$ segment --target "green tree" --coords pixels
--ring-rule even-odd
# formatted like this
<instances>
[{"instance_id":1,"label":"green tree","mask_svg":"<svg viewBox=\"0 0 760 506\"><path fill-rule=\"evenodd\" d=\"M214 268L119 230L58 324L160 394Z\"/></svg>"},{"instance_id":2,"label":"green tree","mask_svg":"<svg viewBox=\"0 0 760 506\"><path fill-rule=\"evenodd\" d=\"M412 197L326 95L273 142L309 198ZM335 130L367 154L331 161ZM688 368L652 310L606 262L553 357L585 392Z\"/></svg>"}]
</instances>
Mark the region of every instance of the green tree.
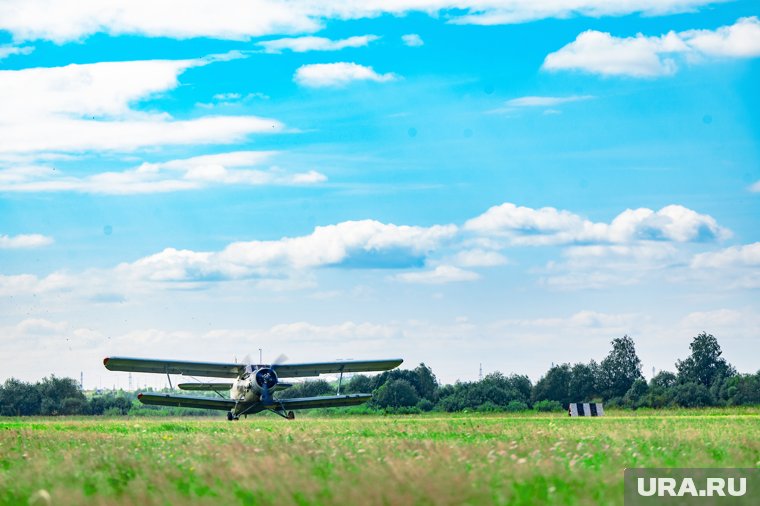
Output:
<instances>
[{"instance_id":1,"label":"green tree","mask_svg":"<svg viewBox=\"0 0 760 506\"><path fill-rule=\"evenodd\" d=\"M372 391L378 390L383 385L393 380L402 379L406 381L412 386L419 397L426 398L434 402L438 397L438 381L430 368L422 362L418 367L413 370L398 369L384 372L371 378L372 382Z\"/></svg>"},{"instance_id":2,"label":"green tree","mask_svg":"<svg viewBox=\"0 0 760 506\"><path fill-rule=\"evenodd\" d=\"M630 388L624 397L624 403L631 408L636 409L646 404L646 400L648 392L648 387L646 381L642 378L640 378L635 380Z\"/></svg>"},{"instance_id":3,"label":"green tree","mask_svg":"<svg viewBox=\"0 0 760 506\"><path fill-rule=\"evenodd\" d=\"M516 400L525 404L529 403L530 401L532 390L532 384L530 380L527 376L514 374L508 377L511 388Z\"/></svg>"},{"instance_id":4,"label":"green tree","mask_svg":"<svg viewBox=\"0 0 760 506\"><path fill-rule=\"evenodd\" d=\"M368 376L359 374L354 376L350 379L346 385L346 392L351 393L370 393L374 390L372 378Z\"/></svg>"},{"instance_id":5,"label":"green tree","mask_svg":"<svg viewBox=\"0 0 760 506\"><path fill-rule=\"evenodd\" d=\"M745 374L735 375L727 380L728 403L732 405L756 405L760 404L760 370L755 375Z\"/></svg>"},{"instance_id":6,"label":"green tree","mask_svg":"<svg viewBox=\"0 0 760 506\"><path fill-rule=\"evenodd\" d=\"M572 399L570 402L584 402L593 400L598 395L596 386L599 373L599 365L593 360L588 364L578 363L571 367L571 375L568 387L569 395Z\"/></svg>"},{"instance_id":7,"label":"green tree","mask_svg":"<svg viewBox=\"0 0 760 506\"><path fill-rule=\"evenodd\" d=\"M415 406L419 401L419 397L413 386L407 381L403 379L394 379L380 387L375 394L374 401L377 406L383 408L394 408Z\"/></svg>"},{"instance_id":8,"label":"green tree","mask_svg":"<svg viewBox=\"0 0 760 506\"><path fill-rule=\"evenodd\" d=\"M0 416L25 416L36 415L40 413L41 399L39 392L35 386L21 381L14 378L8 378L0 388Z\"/></svg>"},{"instance_id":9,"label":"green tree","mask_svg":"<svg viewBox=\"0 0 760 506\"><path fill-rule=\"evenodd\" d=\"M708 388L704 385L692 382L680 384L673 387L673 398L675 403L684 407L699 407L710 406L714 402L710 395Z\"/></svg>"},{"instance_id":10,"label":"green tree","mask_svg":"<svg viewBox=\"0 0 760 506\"><path fill-rule=\"evenodd\" d=\"M422 363L420 363L413 371L416 376L416 380L413 384L417 392L420 397L432 401L436 401L439 385L438 381L431 368Z\"/></svg>"},{"instance_id":11,"label":"green tree","mask_svg":"<svg viewBox=\"0 0 760 506\"><path fill-rule=\"evenodd\" d=\"M654 408L659 408L664 407L674 402L674 393L673 389L677 383L677 377L674 373L667 371L661 371L654 376L650 381L649 386L648 401L648 405Z\"/></svg>"},{"instance_id":12,"label":"green tree","mask_svg":"<svg viewBox=\"0 0 760 506\"><path fill-rule=\"evenodd\" d=\"M569 364L553 365L547 372L535 385L532 392L532 403L535 404L543 400L556 401L566 408L573 400L568 388L571 378L571 370Z\"/></svg>"},{"instance_id":13,"label":"green tree","mask_svg":"<svg viewBox=\"0 0 760 506\"><path fill-rule=\"evenodd\" d=\"M676 361L679 382L684 383L692 382L709 387L720 377L727 378L736 374L736 370L721 357L722 351L714 335L703 332L695 336L690 346L691 354L685 359Z\"/></svg>"},{"instance_id":14,"label":"green tree","mask_svg":"<svg viewBox=\"0 0 760 506\"><path fill-rule=\"evenodd\" d=\"M278 393L278 398L289 398L312 397L331 394L335 394L335 388L326 381L319 379L315 379L293 384L293 386Z\"/></svg>"},{"instance_id":15,"label":"green tree","mask_svg":"<svg viewBox=\"0 0 760 506\"><path fill-rule=\"evenodd\" d=\"M636 353L634 343L631 337L626 335L621 338L612 339L612 349L605 359L600 363L600 381L601 393L606 400L615 397L623 397L637 379L643 378L641 371L641 362Z\"/></svg>"},{"instance_id":16,"label":"green tree","mask_svg":"<svg viewBox=\"0 0 760 506\"><path fill-rule=\"evenodd\" d=\"M72 378L58 378L52 375L48 378L44 378L41 382L35 384L41 398L41 414L45 415L78 414L76 413L67 413L74 406L79 406L86 405L86 399L79 387L78 383ZM74 399L67 402L64 408L64 399Z\"/></svg>"}]
</instances>

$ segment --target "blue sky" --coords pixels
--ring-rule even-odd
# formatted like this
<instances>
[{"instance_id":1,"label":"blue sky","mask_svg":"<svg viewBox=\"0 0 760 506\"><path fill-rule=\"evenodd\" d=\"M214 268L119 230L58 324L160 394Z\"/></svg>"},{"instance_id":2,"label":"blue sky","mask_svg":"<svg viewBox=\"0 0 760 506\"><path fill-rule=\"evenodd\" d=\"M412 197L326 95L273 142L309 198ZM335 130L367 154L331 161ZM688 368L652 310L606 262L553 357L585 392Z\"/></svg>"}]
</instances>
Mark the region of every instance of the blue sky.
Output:
<instances>
[{"instance_id":1,"label":"blue sky","mask_svg":"<svg viewBox=\"0 0 760 506\"><path fill-rule=\"evenodd\" d=\"M742 371L757 371L760 271L760 98L760 23L754 2L691 0L613 4L596 0L558 1L541 9L520 0L461 3L400 1L391 10L383 4L234 2L224 7L200 0L189 7L167 0L157 9L141 2L82 3L73 8L45 7L41 1L5 2L0 12L0 377L85 376L85 386L127 386L123 376L102 371L102 356L120 355L225 361L263 350L266 358L284 353L293 361L401 356L412 366L424 361L446 382L476 379L479 368L539 376L551 363L603 359L614 336L632 335L648 376L686 356L691 337L704 330L716 334L727 358ZM145 376L135 381L161 386L164 380Z\"/></svg>"}]
</instances>

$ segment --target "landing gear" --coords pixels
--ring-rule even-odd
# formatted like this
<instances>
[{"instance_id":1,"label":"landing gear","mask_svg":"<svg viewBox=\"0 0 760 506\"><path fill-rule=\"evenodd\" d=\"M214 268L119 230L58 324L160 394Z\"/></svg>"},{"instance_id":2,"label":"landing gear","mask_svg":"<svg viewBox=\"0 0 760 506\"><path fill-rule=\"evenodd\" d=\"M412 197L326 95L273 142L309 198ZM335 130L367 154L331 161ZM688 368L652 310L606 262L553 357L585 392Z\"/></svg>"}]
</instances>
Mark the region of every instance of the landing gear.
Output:
<instances>
[{"instance_id":1,"label":"landing gear","mask_svg":"<svg viewBox=\"0 0 760 506\"><path fill-rule=\"evenodd\" d=\"M293 420L295 419L295 415L293 411L292 410L287 412L286 412L282 409L276 410L278 409L270 409L272 412L284 418L289 420Z\"/></svg>"},{"instance_id":2,"label":"landing gear","mask_svg":"<svg viewBox=\"0 0 760 506\"><path fill-rule=\"evenodd\" d=\"M228 421L236 421L240 418L239 417L233 414L232 411L228 411L230 412L227 412L227 417Z\"/></svg>"}]
</instances>

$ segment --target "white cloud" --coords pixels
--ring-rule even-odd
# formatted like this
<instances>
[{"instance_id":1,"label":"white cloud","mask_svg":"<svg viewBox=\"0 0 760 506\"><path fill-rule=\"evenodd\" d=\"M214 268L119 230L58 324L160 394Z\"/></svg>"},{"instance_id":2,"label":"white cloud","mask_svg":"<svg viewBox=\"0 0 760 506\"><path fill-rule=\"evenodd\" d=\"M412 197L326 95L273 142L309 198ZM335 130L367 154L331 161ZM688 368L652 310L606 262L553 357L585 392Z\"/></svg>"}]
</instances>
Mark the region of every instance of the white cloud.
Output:
<instances>
[{"instance_id":1,"label":"white cloud","mask_svg":"<svg viewBox=\"0 0 760 506\"><path fill-rule=\"evenodd\" d=\"M579 34L575 41L546 57L542 68L549 70L579 70L606 75L626 75L636 77L651 77L671 74L676 71L676 64L672 59L659 57L663 54L687 50L682 40L672 33L663 37L646 37L640 34L635 37L625 38L612 37L610 34L591 30Z\"/></svg>"},{"instance_id":2,"label":"white cloud","mask_svg":"<svg viewBox=\"0 0 760 506\"><path fill-rule=\"evenodd\" d=\"M266 53L279 53L288 50L299 53L313 51L335 51L347 48L352 48L363 47L381 38L375 35L364 35L362 36L353 36L345 39L333 40L323 37L309 36L293 38L288 38L259 42L257 45L263 48Z\"/></svg>"},{"instance_id":3,"label":"white cloud","mask_svg":"<svg viewBox=\"0 0 760 506\"><path fill-rule=\"evenodd\" d=\"M401 36L402 41L406 46L413 47L419 47L424 45L424 42L420 36L420 35L412 33L413 34L406 34Z\"/></svg>"},{"instance_id":4,"label":"white cloud","mask_svg":"<svg viewBox=\"0 0 760 506\"><path fill-rule=\"evenodd\" d=\"M17 249L36 248L46 246L54 243L53 238L38 234L23 234L21 235L12 236L6 235L0 235L0 249Z\"/></svg>"},{"instance_id":5,"label":"white cloud","mask_svg":"<svg viewBox=\"0 0 760 506\"><path fill-rule=\"evenodd\" d=\"M506 203L491 208L481 215L466 222L464 229L481 234L506 237L514 245L545 245L590 242L615 243L628 243L641 240L656 240L682 242L714 240L730 236L730 232L719 226L713 218L678 205L666 206L658 211L642 208L622 212L610 223L595 223L571 212L548 207L536 209Z\"/></svg>"},{"instance_id":6,"label":"white cloud","mask_svg":"<svg viewBox=\"0 0 760 506\"><path fill-rule=\"evenodd\" d=\"M31 46L22 46L6 45L2 45L0 48L0 60L7 58L8 56L17 55L27 55L32 53L35 48Z\"/></svg>"},{"instance_id":7,"label":"white cloud","mask_svg":"<svg viewBox=\"0 0 760 506\"><path fill-rule=\"evenodd\" d=\"M470 249L468 250L461 251L452 258L452 263L465 267L489 267L503 265L508 263L507 257L495 251L489 251L481 249Z\"/></svg>"},{"instance_id":8,"label":"white cloud","mask_svg":"<svg viewBox=\"0 0 760 506\"><path fill-rule=\"evenodd\" d=\"M745 58L760 56L760 21L755 17L739 19L734 25L721 27L715 30L693 30L677 33L672 31L662 36L645 36L639 33L635 37L619 38L607 33L591 30L579 34L575 41L548 55L542 67L547 70L578 70L605 75L623 75L635 77L653 77L674 74L679 67L675 57L680 55L694 62L716 57Z\"/></svg>"},{"instance_id":9,"label":"white cloud","mask_svg":"<svg viewBox=\"0 0 760 506\"><path fill-rule=\"evenodd\" d=\"M333 325L317 325L306 322L299 322L275 325L265 333L267 337L279 341L283 339L293 342L313 341L319 343L348 339L365 341L369 339L391 339L401 335L400 329L393 325L368 323L369 322L358 323L347 321L342 323Z\"/></svg>"},{"instance_id":10,"label":"white cloud","mask_svg":"<svg viewBox=\"0 0 760 506\"><path fill-rule=\"evenodd\" d=\"M647 241L639 244L613 245L589 245L568 247L562 253L563 261L549 261L540 282L548 287L561 290L600 289L616 286L625 286L639 284L649 277L656 275L663 279L662 271L670 267L675 267L684 263L683 254L671 243Z\"/></svg>"},{"instance_id":11,"label":"white cloud","mask_svg":"<svg viewBox=\"0 0 760 506\"><path fill-rule=\"evenodd\" d=\"M444 284L454 282L474 281L480 278L480 275L474 272L464 270L454 266L446 265L439 265L432 270L399 274L395 278L401 281L409 283L428 284Z\"/></svg>"},{"instance_id":12,"label":"white cloud","mask_svg":"<svg viewBox=\"0 0 760 506\"><path fill-rule=\"evenodd\" d=\"M0 4L0 29L10 32L16 40L48 39L59 43L80 39L96 33L119 35L128 34L182 39L200 37L240 40L275 34L312 33L323 27L327 20L373 18L385 14L400 16L414 11L447 18L455 23L488 25L518 23L549 18L567 18L573 16L620 16L635 13L655 15L692 11L717 0L663 0L644 2L611 2L607 0L565 0L546 2L530 0L399 0L392 2L373 0L362 2L331 1L231 0L220 9L218 2L209 0L164 0L158 4L150 0L112 0L105 3L98 0L79 0L74 5L40 0L6 0Z\"/></svg>"},{"instance_id":13,"label":"white cloud","mask_svg":"<svg viewBox=\"0 0 760 506\"><path fill-rule=\"evenodd\" d=\"M141 259L130 264L121 264L117 270L132 277L154 281L197 281L226 279L275 277L298 270L341 265L352 267L404 267L417 264L431 251L439 247L442 242L454 236L457 230L454 225L436 226L427 228L386 224L371 220L341 222L335 225L317 227L310 235L282 239L275 241L253 241L232 243L220 252L199 252L169 248L161 252Z\"/></svg>"},{"instance_id":14,"label":"white cloud","mask_svg":"<svg viewBox=\"0 0 760 506\"><path fill-rule=\"evenodd\" d=\"M0 293L42 293L76 291L96 300L113 293L113 286L122 286L124 293L138 292L153 283L161 283L168 288L197 288L216 281L245 280L272 290L302 288L315 285L313 271L320 268L367 269L396 269L392 279L404 282L434 284L478 280L480 274L463 269L470 267L494 267L508 263L503 251L510 247L571 246L561 250L561 261L549 261L544 269L537 271L544 285L556 288L602 287L637 283L652 274L671 273L671 268L689 274L689 250L699 246L675 247L680 243L709 241L725 237L728 233L710 217L679 206L667 206L659 211L641 209L624 211L609 223L594 223L570 212L549 208L534 209L506 203L494 207L460 227L452 224L425 227L389 224L373 220L349 221L315 228L311 234L278 239L234 242L217 251L198 251L172 248L108 269L86 271L78 274L59 272L43 277L20 275L0 277ZM175 173L181 175L166 181L194 181L199 184L226 177L215 167L227 165L232 168L265 159L266 154L255 152L234 152L155 164L145 164L133 172L142 174ZM698 257L694 264L706 263L708 257ZM398 269L417 269L399 274Z\"/></svg>"},{"instance_id":15,"label":"white cloud","mask_svg":"<svg viewBox=\"0 0 760 506\"><path fill-rule=\"evenodd\" d=\"M697 269L708 268L745 267L760 267L760 242L750 244L730 247L716 252L708 252L695 255L691 263L692 267Z\"/></svg>"},{"instance_id":16,"label":"white cloud","mask_svg":"<svg viewBox=\"0 0 760 506\"><path fill-rule=\"evenodd\" d=\"M588 310L581 310L567 317L549 317L529 319L517 319L501 320L493 325L501 327L515 327L540 329L545 328L553 329L564 328L601 329L605 332L623 331L633 325L637 318L642 316L634 314L611 314Z\"/></svg>"},{"instance_id":17,"label":"white cloud","mask_svg":"<svg viewBox=\"0 0 760 506\"><path fill-rule=\"evenodd\" d=\"M220 9L218 3L208 0L194 0L190 2L179 0L169 0L158 3L148 0L115 0L106 4L96 0L80 0L73 4L67 5L41 0L7 1L0 4L0 28L11 32L16 40L47 39L59 43L75 40L100 32L116 35L131 34L158 37L169 37L181 39L196 37L207 37L238 40L275 33L313 32L321 26L317 20L310 17L310 10L284 2L260 0L233 0Z\"/></svg>"},{"instance_id":18,"label":"white cloud","mask_svg":"<svg viewBox=\"0 0 760 506\"><path fill-rule=\"evenodd\" d=\"M555 97L553 96L526 96L509 100L504 104L509 107L548 107L570 102L583 101L595 98L593 95L576 95L574 96Z\"/></svg>"},{"instance_id":19,"label":"white cloud","mask_svg":"<svg viewBox=\"0 0 760 506\"><path fill-rule=\"evenodd\" d=\"M229 92L231 93L221 93L213 95L212 99L219 101L228 101L237 100L241 98L241 94L239 93L235 93Z\"/></svg>"},{"instance_id":20,"label":"white cloud","mask_svg":"<svg viewBox=\"0 0 760 506\"><path fill-rule=\"evenodd\" d=\"M120 172L105 172L83 177L67 176L63 171L41 166L18 166L0 170L0 191L17 192L54 192L67 191L100 194L130 194L157 193L198 189L216 185L299 185L320 183L327 180L326 176L313 170L301 173L287 173L276 168L267 170L249 168L261 164L276 153L272 152L238 151L156 163L144 163L138 167Z\"/></svg>"},{"instance_id":21,"label":"white cloud","mask_svg":"<svg viewBox=\"0 0 760 506\"><path fill-rule=\"evenodd\" d=\"M760 22L756 16L739 19L734 25L721 27L716 30L690 30L679 34L693 50L707 56L741 58L755 57L760 56Z\"/></svg>"},{"instance_id":22,"label":"white cloud","mask_svg":"<svg viewBox=\"0 0 760 506\"><path fill-rule=\"evenodd\" d=\"M43 277L39 277L31 274L5 275L0 274L0 296L11 296L21 294L39 294L55 292L65 292L81 285L81 281L75 277L64 273L56 272Z\"/></svg>"},{"instance_id":23,"label":"white cloud","mask_svg":"<svg viewBox=\"0 0 760 506\"><path fill-rule=\"evenodd\" d=\"M745 316L739 311L731 309L717 309L717 310L694 312L688 314L681 320L681 325L685 327L703 330L703 329L719 327L734 326L741 323Z\"/></svg>"},{"instance_id":24,"label":"white cloud","mask_svg":"<svg viewBox=\"0 0 760 506\"><path fill-rule=\"evenodd\" d=\"M563 19L575 16L601 17L606 16L620 16L635 13L639 13L647 15L663 15L672 13L693 11L702 6L716 3L709 0L665 0L642 2L617 2L606 0L565 0L545 2L537 2L533 0L495 0L491 2L484 2L470 9L471 13L462 16L453 18L452 22L458 24L494 25L524 23L540 19L555 18Z\"/></svg>"},{"instance_id":25,"label":"white cloud","mask_svg":"<svg viewBox=\"0 0 760 506\"><path fill-rule=\"evenodd\" d=\"M749 187L749 189L751 192L760 193L760 181L758 181Z\"/></svg>"},{"instance_id":26,"label":"white cloud","mask_svg":"<svg viewBox=\"0 0 760 506\"><path fill-rule=\"evenodd\" d=\"M392 73L379 74L371 67L360 65L355 63L343 62L323 64L310 64L299 67L294 75L293 80L300 85L307 87L319 88L320 87L341 87L355 81L363 81L386 82L395 80L398 77Z\"/></svg>"},{"instance_id":27,"label":"white cloud","mask_svg":"<svg viewBox=\"0 0 760 506\"><path fill-rule=\"evenodd\" d=\"M190 120L174 120L166 114L139 112L132 107L136 103L174 89L179 84L178 77L186 69L239 57L239 52L190 60L164 60L109 62L59 67L0 71L0 108L3 112L0 122L0 153L34 153L48 151L81 152L87 150L110 150L129 151L140 147L173 144L229 143L241 140L253 133L282 131L283 125L278 121L252 116L211 116Z\"/></svg>"}]
</instances>

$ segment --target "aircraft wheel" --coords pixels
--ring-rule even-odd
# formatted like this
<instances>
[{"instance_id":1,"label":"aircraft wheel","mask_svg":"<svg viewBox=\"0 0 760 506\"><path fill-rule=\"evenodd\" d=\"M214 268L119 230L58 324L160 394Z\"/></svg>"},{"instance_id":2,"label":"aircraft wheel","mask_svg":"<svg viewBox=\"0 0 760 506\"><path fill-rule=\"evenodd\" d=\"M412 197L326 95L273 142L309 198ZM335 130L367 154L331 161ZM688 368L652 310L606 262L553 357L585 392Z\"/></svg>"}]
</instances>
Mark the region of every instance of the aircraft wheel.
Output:
<instances>
[{"instance_id":1,"label":"aircraft wheel","mask_svg":"<svg viewBox=\"0 0 760 506\"><path fill-rule=\"evenodd\" d=\"M287 419L292 420L296 419L293 411L289 411L287 414Z\"/></svg>"},{"instance_id":2,"label":"aircraft wheel","mask_svg":"<svg viewBox=\"0 0 760 506\"><path fill-rule=\"evenodd\" d=\"M235 419L235 418L232 412L230 411L231 412L227 412L227 417L228 421L231 421Z\"/></svg>"}]
</instances>

